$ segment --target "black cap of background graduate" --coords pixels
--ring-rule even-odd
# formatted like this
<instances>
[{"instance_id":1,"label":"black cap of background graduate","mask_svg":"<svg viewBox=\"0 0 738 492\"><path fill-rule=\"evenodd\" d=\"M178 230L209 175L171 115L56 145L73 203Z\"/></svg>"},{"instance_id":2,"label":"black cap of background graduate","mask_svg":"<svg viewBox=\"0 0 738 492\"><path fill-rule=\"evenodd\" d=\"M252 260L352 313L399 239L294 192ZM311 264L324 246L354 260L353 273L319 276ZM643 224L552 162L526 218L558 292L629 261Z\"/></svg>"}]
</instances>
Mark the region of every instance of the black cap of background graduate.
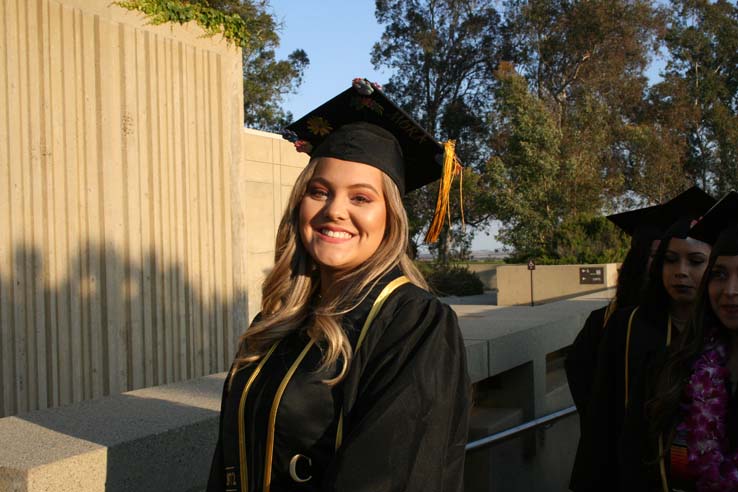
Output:
<instances>
[{"instance_id":1,"label":"black cap of background graduate","mask_svg":"<svg viewBox=\"0 0 738 492\"><path fill-rule=\"evenodd\" d=\"M660 226L658 219L658 212L660 205L654 205L607 216L608 221L609 220L629 236L655 240L660 238L665 231L664 227Z\"/></svg>"},{"instance_id":2,"label":"black cap of background graduate","mask_svg":"<svg viewBox=\"0 0 738 492\"><path fill-rule=\"evenodd\" d=\"M664 237L685 239L691 235L690 232L692 227L711 207L715 205L716 200L697 186L693 186L670 201L662 205L662 210L660 214L665 222L671 219L672 223L664 235Z\"/></svg>"},{"instance_id":3,"label":"black cap of background graduate","mask_svg":"<svg viewBox=\"0 0 738 492\"><path fill-rule=\"evenodd\" d=\"M453 176L462 169L455 155L453 142L439 143L420 125L384 95L379 86L364 79L354 79L351 87L313 110L287 127L282 133L284 138L294 143L297 150L308 153L311 157L332 157L343 160L368 164L381 170L393 180L403 195L442 178L434 221L426 238L429 243L434 240L432 231L439 232L443 219L448 212L448 196Z\"/></svg>"},{"instance_id":4,"label":"black cap of background graduate","mask_svg":"<svg viewBox=\"0 0 738 492\"><path fill-rule=\"evenodd\" d=\"M732 189L717 202L692 229L689 235L694 238L712 245L714 254L730 256L738 255L738 193Z\"/></svg>"},{"instance_id":5,"label":"black cap of background graduate","mask_svg":"<svg viewBox=\"0 0 738 492\"><path fill-rule=\"evenodd\" d=\"M662 204L608 216L611 221L629 235L649 234L653 239L658 239L664 236L686 238L689 234L691 224L707 212L717 201L697 186L693 186L670 200Z\"/></svg>"}]
</instances>

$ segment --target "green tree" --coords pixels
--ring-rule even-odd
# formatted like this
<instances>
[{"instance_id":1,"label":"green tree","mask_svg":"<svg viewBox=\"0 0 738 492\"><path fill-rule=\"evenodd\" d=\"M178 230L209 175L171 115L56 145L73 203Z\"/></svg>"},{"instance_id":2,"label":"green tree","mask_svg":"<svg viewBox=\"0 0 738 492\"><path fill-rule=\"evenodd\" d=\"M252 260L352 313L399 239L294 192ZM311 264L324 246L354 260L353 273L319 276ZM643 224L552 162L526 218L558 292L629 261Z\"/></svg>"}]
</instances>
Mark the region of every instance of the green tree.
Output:
<instances>
[{"instance_id":1,"label":"green tree","mask_svg":"<svg viewBox=\"0 0 738 492\"><path fill-rule=\"evenodd\" d=\"M668 136L644 116L644 101L647 89L645 70L662 31L664 13L645 0L595 0L584 2L571 2L563 0L510 0L505 3L506 12L504 57L511 61L501 64L497 74L499 86L495 94L495 113L491 116L493 156L487 169L498 188L492 207L503 224L501 240L514 247L520 258L537 257L552 261L568 261L610 257L617 247L611 251L605 246L612 231L592 225L596 217L610 211L621 202L625 192L655 168L650 163L678 155L678 141L665 156L657 153ZM679 179L667 180L664 185L677 187ZM574 246L582 248L582 255L574 254Z\"/></svg>"},{"instance_id":2,"label":"green tree","mask_svg":"<svg viewBox=\"0 0 738 492\"><path fill-rule=\"evenodd\" d=\"M506 34L508 59L514 62L518 71L526 77L535 96L544 102L562 133L562 157L572 168L573 183L561 183L570 190L569 202L573 205L572 212L595 210L606 200L613 199L631 186L626 170L634 147L628 139L634 135L629 128L644 124L642 110L647 87L646 68L662 34L665 13L646 0L595 0L584 2L572 2L565 0L508 0L506 4Z\"/></svg>"},{"instance_id":3,"label":"green tree","mask_svg":"<svg viewBox=\"0 0 738 492\"><path fill-rule=\"evenodd\" d=\"M665 36L665 43L670 56L661 82L652 89L651 103L660 120L674 129L675 138L682 142L684 150L681 162L688 178L708 189L713 189L719 193L738 186L738 71L738 9L734 3L723 0L713 2L705 0L674 0L671 5L668 30Z\"/></svg>"},{"instance_id":4,"label":"green tree","mask_svg":"<svg viewBox=\"0 0 738 492\"><path fill-rule=\"evenodd\" d=\"M565 190L559 185L561 173L567 172L561 158L562 134L555 119L542 100L533 95L529 90L528 81L514 70L511 64L503 63L497 73L499 83L496 93L494 113L497 147L496 155L488 162L486 172L492 177L495 193L493 206L499 219L504 223L499 235L502 242L513 246L517 254L523 257L538 257L550 255L553 249L555 232L569 205L564 199Z\"/></svg>"},{"instance_id":5,"label":"green tree","mask_svg":"<svg viewBox=\"0 0 738 492\"><path fill-rule=\"evenodd\" d=\"M301 49L293 51L286 60L276 60L275 50L279 45L279 26L270 11L268 1L264 0L124 0L115 3L123 7L144 12L155 23L173 22L184 23L194 20L203 27L208 34L222 33L227 39L241 47L243 52L244 104L244 124L254 128L273 131L281 128L293 118L281 108L283 97L297 89L301 83L303 74L309 63L308 55Z\"/></svg>"},{"instance_id":6,"label":"green tree","mask_svg":"<svg viewBox=\"0 0 738 492\"><path fill-rule=\"evenodd\" d=\"M373 46L372 61L376 68L387 67L394 73L385 87L385 91L439 140L454 139L458 140L457 153L466 168L464 179L464 204L467 224L472 228L485 226L490 215L483 205L483 176L478 174L489 154L487 150L488 131L484 120L491 107L494 80L492 75L501 41L499 34L499 17L491 0L377 0L375 14L379 23L385 26L381 39ZM420 233L429 225L435 205L436 188L430 186L407 195L406 204L410 218L413 244L416 248L421 239ZM459 243L458 228L451 230L447 224L436 247L440 261L447 262L455 231ZM452 196L453 223L460 223L458 185Z\"/></svg>"}]
</instances>

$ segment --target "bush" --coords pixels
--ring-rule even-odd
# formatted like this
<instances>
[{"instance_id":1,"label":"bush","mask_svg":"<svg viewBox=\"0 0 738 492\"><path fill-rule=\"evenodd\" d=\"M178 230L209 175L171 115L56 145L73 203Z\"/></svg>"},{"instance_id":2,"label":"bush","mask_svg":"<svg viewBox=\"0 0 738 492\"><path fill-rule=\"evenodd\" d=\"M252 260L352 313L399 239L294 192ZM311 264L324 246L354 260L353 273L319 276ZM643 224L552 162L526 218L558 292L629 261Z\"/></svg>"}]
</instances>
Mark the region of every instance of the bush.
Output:
<instances>
[{"instance_id":1,"label":"bush","mask_svg":"<svg viewBox=\"0 0 738 492\"><path fill-rule=\"evenodd\" d=\"M483 284L476 274L465 267L459 266L454 266L442 267L434 265L429 265L430 267L422 267L421 270L430 286L435 293L440 296L465 296L482 294L484 290Z\"/></svg>"}]
</instances>

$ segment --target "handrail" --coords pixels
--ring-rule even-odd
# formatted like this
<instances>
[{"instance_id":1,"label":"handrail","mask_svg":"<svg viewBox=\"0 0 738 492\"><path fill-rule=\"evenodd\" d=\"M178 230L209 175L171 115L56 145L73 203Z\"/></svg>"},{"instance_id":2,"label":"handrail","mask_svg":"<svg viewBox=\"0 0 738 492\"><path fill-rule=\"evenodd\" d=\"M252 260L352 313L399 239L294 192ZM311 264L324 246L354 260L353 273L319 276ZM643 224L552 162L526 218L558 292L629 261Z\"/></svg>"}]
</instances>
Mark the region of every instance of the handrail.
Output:
<instances>
[{"instance_id":1,"label":"handrail","mask_svg":"<svg viewBox=\"0 0 738 492\"><path fill-rule=\"evenodd\" d=\"M558 420L577 412L575 405L552 413L532 420L506 430L493 434L487 436L473 442L469 442L466 446L466 451L468 452L508 439L515 437L521 433Z\"/></svg>"}]
</instances>

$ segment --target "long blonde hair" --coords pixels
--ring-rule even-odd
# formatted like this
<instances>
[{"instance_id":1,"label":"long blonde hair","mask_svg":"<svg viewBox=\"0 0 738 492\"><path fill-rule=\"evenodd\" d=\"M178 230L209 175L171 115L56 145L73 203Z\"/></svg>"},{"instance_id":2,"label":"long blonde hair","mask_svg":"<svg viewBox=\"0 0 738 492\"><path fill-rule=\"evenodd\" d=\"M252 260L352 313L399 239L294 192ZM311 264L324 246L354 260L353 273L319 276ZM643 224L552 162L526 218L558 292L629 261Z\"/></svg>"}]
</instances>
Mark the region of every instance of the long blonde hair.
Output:
<instances>
[{"instance_id":1,"label":"long blonde hair","mask_svg":"<svg viewBox=\"0 0 738 492\"><path fill-rule=\"evenodd\" d=\"M409 239L409 229L407 216L398 187L386 174L382 174L384 196L387 214L385 235L377 250L368 261L359 267L338 277L329 292L319 299L316 295L320 290L320 278L317 265L304 247L300 238L299 216L300 204L319 163L319 159L312 159L297 178L277 232L274 267L265 279L262 290L261 315L240 338L239 350L232 371L261 359L271 346L291 333L306 326L311 339L323 342L323 357L319 371L331 367L341 360L341 370L335 378L326 380L326 384L333 385L341 381L347 373L352 357L351 345L341 326L342 316L358 306L382 276L396 266L417 286L427 289L426 282L407 254Z\"/></svg>"}]
</instances>

